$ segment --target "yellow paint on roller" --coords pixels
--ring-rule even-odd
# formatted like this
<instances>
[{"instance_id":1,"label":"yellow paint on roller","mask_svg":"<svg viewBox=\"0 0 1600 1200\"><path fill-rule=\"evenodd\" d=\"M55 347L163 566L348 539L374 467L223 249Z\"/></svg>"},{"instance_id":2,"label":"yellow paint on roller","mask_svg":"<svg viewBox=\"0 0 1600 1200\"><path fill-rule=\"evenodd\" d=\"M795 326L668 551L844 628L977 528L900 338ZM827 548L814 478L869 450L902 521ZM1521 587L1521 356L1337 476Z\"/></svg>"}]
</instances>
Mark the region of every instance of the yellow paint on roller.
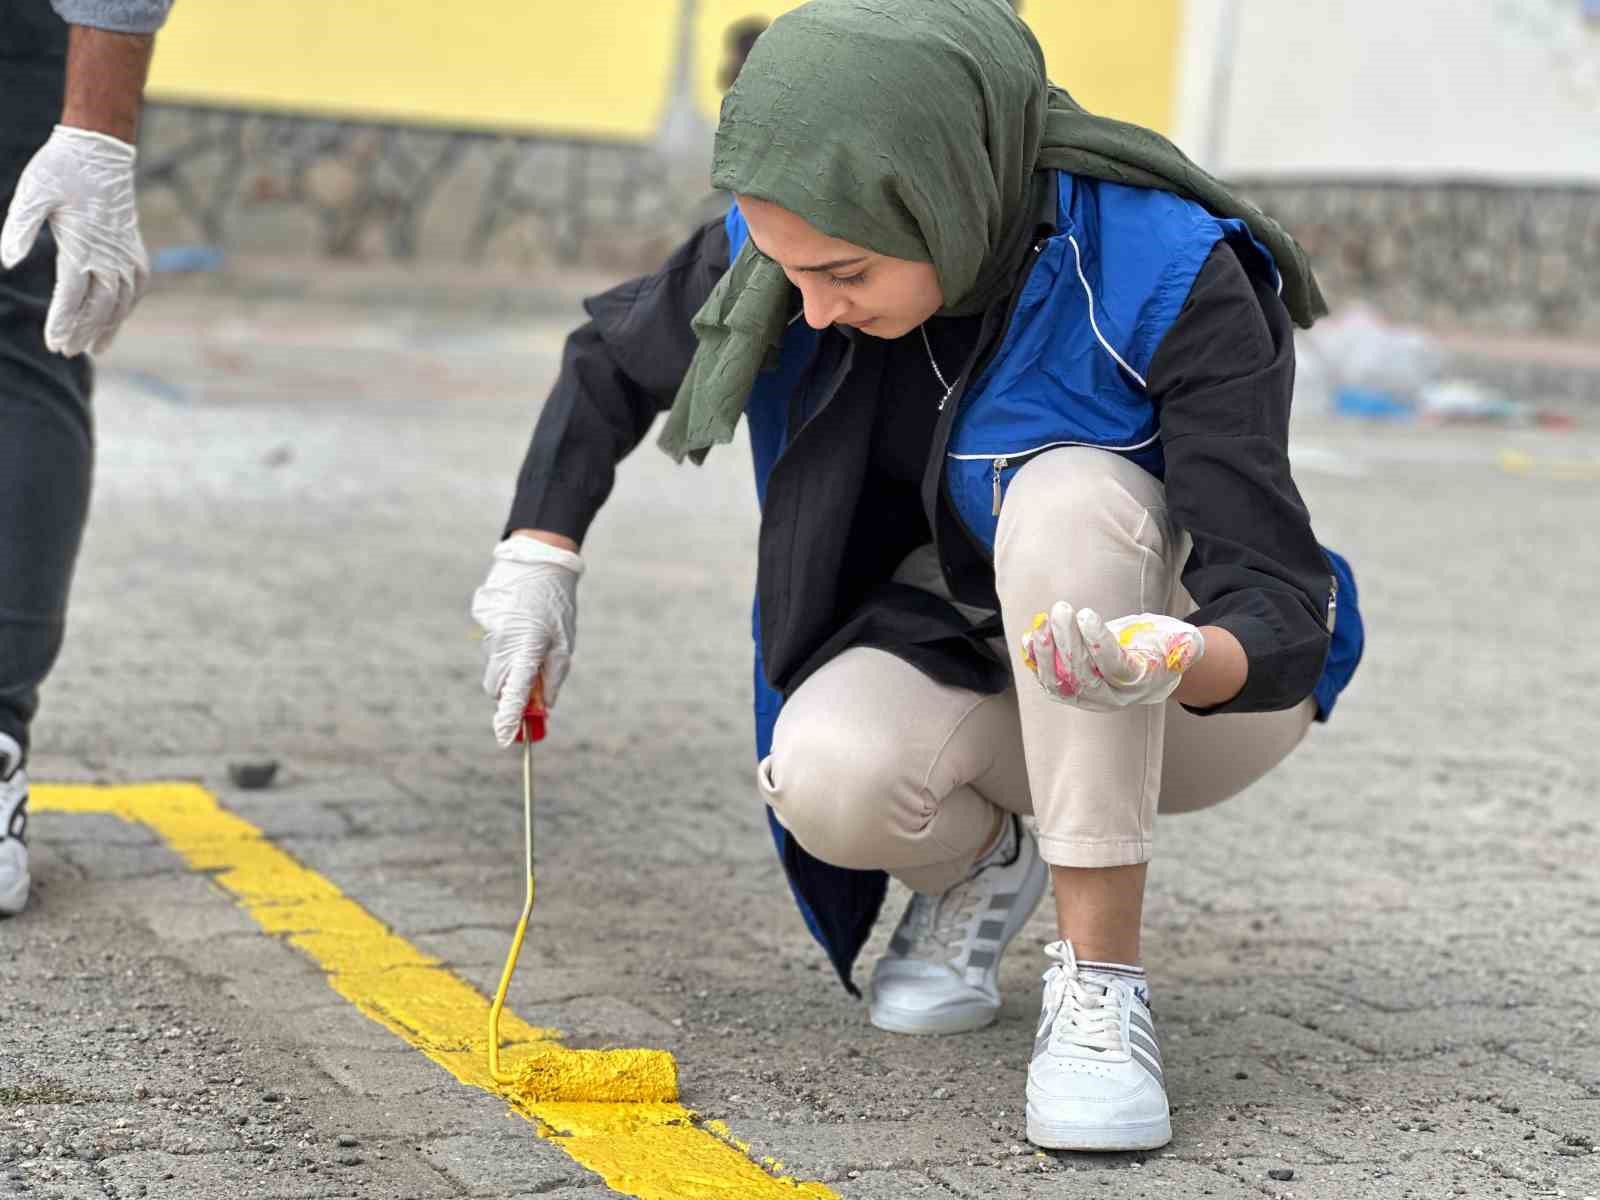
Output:
<instances>
[{"instance_id":1,"label":"yellow paint on roller","mask_svg":"<svg viewBox=\"0 0 1600 1200\"><path fill-rule=\"evenodd\" d=\"M621 1103L651 1102L678 1095L674 1058L667 1052L647 1049L575 1050L543 1043L533 1048L518 1070L509 1090L530 1101L557 1100Z\"/></svg>"},{"instance_id":2,"label":"yellow paint on roller","mask_svg":"<svg viewBox=\"0 0 1600 1200\"><path fill-rule=\"evenodd\" d=\"M627 1096L662 1094L663 1076L676 1079L672 1055L656 1050L575 1051L558 1045L555 1031L532 1027L506 1011L500 1021L513 1063L526 1054L525 1086L497 1087L487 1072L484 1038L489 1000L439 962L394 933L328 881L270 843L257 827L221 808L210 794L192 783L167 783L124 787L36 786L32 800L36 813L106 813L153 829L195 870L206 871L267 933L285 938L326 972L330 986L366 1016L389 1029L463 1083L496 1093L579 1164L599 1174L613 1191L646 1200L838 1200L824 1184L777 1177L754 1162L727 1136L725 1127L700 1127L689 1109L675 1103L625 1102ZM584 1090L598 1078L609 1081L605 1097Z\"/></svg>"}]
</instances>

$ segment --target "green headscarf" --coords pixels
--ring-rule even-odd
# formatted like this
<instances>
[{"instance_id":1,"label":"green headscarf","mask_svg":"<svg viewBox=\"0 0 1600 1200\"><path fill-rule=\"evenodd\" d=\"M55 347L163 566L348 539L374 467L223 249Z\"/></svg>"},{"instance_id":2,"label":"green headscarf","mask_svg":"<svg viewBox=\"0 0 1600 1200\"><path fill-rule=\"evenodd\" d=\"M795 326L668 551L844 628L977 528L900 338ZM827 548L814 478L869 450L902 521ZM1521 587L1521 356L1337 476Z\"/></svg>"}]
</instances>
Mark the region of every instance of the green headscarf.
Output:
<instances>
[{"instance_id":1,"label":"green headscarf","mask_svg":"<svg viewBox=\"0 0 1600 1200\"><path fill-rule=\"evenodd\" d=\"M1305 327L1328 311L1303 250L1282 227L1190 161L1168 139L1141 127L1093 115L1048 81L1038 41L1004 0L812 0L778 19L757 41L738 79L723 101L711 177L716 188L767 200L803 218L819 232L891 257L933 263L951 316L980 312L1010 293L1052 170L1183 195L1222 217L1242 219L1274 255L1283 279L1282 296L1294 320ZM699 343L659 441L678 461L730 441L756 376L783 335L792 289L781 268L748 242L692 321Z\"/></svg>"}]
</instances>

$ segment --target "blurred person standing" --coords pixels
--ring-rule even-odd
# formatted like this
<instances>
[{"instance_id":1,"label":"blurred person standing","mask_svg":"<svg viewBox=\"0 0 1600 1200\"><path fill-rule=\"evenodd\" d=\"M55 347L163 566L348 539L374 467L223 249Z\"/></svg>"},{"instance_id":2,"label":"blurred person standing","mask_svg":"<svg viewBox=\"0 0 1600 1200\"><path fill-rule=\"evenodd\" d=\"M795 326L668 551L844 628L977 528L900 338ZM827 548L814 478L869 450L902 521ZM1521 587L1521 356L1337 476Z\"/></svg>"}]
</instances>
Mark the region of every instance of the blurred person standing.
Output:
<instances>
[{"instance_id":1,"label":"blurred person standing","mask_svg":"<svg viewBox=\"0 0 1600 1200\"><path fill-rule=\"evenodd\" d=\"M24 766L39 689L61 649L69 586L88 510L93 452L91 352L103 352L144 291L149 269L134 199L134 142L155 35L173 0L6 0L0 7L0 90L6 98L0 129L0 206L7 211L0 233L0 662L0 917L22 912L30 891L26 838L28 787Z\"/></svg>"}]
</instances>

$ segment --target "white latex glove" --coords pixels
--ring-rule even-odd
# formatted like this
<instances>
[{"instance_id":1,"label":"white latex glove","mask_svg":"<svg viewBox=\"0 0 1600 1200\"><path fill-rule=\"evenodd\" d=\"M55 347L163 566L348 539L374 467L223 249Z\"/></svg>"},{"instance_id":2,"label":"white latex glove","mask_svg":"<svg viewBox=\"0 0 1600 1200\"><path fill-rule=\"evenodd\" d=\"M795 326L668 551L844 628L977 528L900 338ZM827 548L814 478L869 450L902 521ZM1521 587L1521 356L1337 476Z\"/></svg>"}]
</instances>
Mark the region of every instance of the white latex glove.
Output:
<instances>
[{"instance_id":1,"label":"white latex glove","mask_svg":"<svg viewBox=\"0 0 1600 1200\"><path fill-rule=\"evenodd\" d=\"M106 350L148 283L149 262L139 228L134 185L135 147L108 135L57 124L46 144L35 154L21 174L0 237L0 264L10 270L29 253L43 224L48 220L57 245L57 278L45 325L45 344L49 350L70 357L92 348L97 354Z\"/></svg>"},{"instance_id":2,"label":"white latex glove","mask_svg":"<svg viewBox=\"0 0 1600 1200\"><path fill-rule=\"evenodd\" d=\"M1056 602L1049 614L1039 613L1020 647L1024 662L1051 698L1094 712L1113 712L1130 705L1164 703L1177 688L1185 671L1204 655L1204 638L1196 627L1163 614L1139 614L1105 622L1091 609L1075 611L1066 602Z\"/></svg>"},{"instance_id":3,"label":"white latex glove","mask_svg":"<svg viewBox=\"0 0 1600 1200\"><path fill-rule=\"evenodd\" d=\"M581 556L528 536L509 536L496 547L489 575L473 596L470 614L484 631L483 649L485 660L484 691L498 702L492 726L501 747L513 745L534 683L543 673L543 696L546 706L553 706L570 667L575 641L577 583L585 567Z\"/></svg>"}]
</instances>

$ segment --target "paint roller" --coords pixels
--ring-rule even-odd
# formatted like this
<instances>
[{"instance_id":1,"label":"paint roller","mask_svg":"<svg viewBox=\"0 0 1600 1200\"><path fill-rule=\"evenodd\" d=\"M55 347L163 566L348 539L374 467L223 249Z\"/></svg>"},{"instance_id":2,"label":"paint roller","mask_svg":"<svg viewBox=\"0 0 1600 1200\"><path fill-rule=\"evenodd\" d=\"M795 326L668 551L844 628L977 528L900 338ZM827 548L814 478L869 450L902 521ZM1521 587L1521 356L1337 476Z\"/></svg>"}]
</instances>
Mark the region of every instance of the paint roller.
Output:
<instances>
[{"instance_id":1,"label":"paint roller","mask_svg":"<svg viewBox=\"0 0 1600 1200\"><path fill-rule=\"evenodd\" d=\"M535 1043L525 1061L512 1070L501 1070L499 1020L524 940L536 893L534 862L535 841L532 746L546 736L546 710L542 700L542 683L537 683L524 712L517 740L522 743L526 884L524 904L489 1014L488 1047L489 1072L496 1083L523 1100L535 1102L669 1103L677 1100L676 1066L671 1053L641 1049L607 1050L573 1050L551 1042Z\"/></svg>"}]
</instances>

